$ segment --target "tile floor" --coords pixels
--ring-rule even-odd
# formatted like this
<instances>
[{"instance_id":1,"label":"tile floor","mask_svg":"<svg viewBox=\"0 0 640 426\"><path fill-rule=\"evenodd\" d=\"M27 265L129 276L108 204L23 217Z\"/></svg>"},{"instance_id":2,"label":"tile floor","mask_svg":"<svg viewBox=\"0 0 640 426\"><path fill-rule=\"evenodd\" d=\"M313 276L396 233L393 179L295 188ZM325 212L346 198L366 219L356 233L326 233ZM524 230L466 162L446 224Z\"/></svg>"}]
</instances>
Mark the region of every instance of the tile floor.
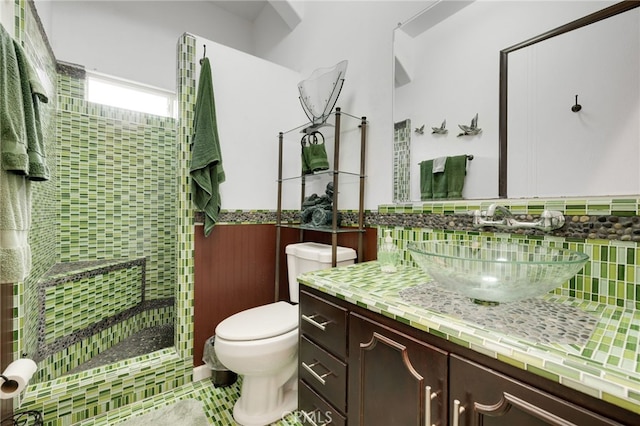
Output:
<instances>
[{"instance_id":1,"label":"tile floor","mask_svg":"<svg viewBox=\"0 0 640 426\"><path fill-rule=\"evenodd\" d=\"M163 406L171 404L179 400L190 398L202 401L211 425L222 426L237 426L232 416L233 405L238 397L240 388L239 382L231 386L215 388L209 379L205 379L185 385L171 392L166 392L151 398L131 404L127 406L76 424L75 426L109 426L114 425L135 415L140 415ZM302 426L301 422L293 414L271 425L273 426Z\"/></svg>"}]
</instances>

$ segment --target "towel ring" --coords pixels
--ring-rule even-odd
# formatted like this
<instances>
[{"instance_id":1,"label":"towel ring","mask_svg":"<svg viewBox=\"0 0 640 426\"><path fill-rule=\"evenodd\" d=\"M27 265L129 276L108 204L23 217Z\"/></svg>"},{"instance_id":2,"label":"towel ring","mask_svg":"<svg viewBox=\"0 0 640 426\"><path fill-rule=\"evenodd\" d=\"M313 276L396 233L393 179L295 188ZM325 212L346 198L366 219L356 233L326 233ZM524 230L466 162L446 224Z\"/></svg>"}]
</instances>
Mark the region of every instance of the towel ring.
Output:
<instances>
[{"instance_id":1,"label":"towel ring","mask_svg":"<svg viewBox=\"0 0 640 426\"><path fill-rule=\"evenodd\" d=\"M306 143L310 145L315 145L319 144L318 136L319 134L322 139L322 145L325 142L324 137L322 133L318 131L314 131L312 132L304 135L301 140L301 146L304 147Z\"/></svg>"}]
</instances>

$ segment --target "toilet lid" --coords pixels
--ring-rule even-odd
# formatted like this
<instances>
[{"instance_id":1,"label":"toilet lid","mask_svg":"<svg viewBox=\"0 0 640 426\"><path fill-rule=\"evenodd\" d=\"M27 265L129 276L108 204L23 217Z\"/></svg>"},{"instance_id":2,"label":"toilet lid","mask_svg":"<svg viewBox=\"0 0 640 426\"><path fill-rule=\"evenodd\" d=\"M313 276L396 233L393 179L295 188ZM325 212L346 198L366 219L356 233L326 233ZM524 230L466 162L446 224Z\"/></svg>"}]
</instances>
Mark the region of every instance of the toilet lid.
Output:
<instances>
[{"instance_id":1,"label":"toilet lid","mask_svg":"<svg viewBox=\"0 0 640 426\"><path fill-rule=\"evenodd\" d=\"M297 305L293 305L282 301L249 309L235 314L227 318L217 325L215 331L215 335L227 340L238 341L242 341L263 339L280 335L288 332L298 327L298 309Z\"/></svg>"}]
</instances>

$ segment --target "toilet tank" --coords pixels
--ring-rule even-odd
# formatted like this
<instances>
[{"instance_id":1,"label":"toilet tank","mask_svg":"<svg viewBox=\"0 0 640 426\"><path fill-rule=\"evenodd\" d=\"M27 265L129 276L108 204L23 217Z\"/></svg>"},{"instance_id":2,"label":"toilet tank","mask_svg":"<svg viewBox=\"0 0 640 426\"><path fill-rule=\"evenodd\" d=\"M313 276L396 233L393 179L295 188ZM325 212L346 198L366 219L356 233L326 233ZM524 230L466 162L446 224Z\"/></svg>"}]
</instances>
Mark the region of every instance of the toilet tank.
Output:
<instances>
[{"instance_id":1,"label":"toilet tank","mask_svg":"<svg viewBox=\"0 0 640 426\"><path fill-rule=\"evenodd\" d=\"M301 274L317 270L332 268L332 245L310 242L305 242L287 245L285 250L287 257L287 264L290 298L292 302L298 302L298 294L299 284L296 278ZM336 265L337 267L353 264L356 257L356 251L350 248L337 246Z\"/></svg>"}]
</instances>

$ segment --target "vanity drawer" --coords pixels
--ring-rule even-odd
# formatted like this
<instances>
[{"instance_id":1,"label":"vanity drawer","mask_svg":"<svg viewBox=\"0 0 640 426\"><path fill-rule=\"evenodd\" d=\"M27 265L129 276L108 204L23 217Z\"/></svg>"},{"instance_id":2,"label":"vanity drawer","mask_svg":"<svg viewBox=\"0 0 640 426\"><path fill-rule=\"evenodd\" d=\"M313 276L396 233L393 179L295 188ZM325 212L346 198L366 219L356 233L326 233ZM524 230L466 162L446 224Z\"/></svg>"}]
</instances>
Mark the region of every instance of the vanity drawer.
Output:
<instances>
[{"instance_id":1,"label":"vanity drawer","mask_svg":"<svg viewBox=\"0 0 640 426\"><path fill-rule=\"evenodd\" d=\"M302 336L299 351L299 377L338 409L344 412L346 407L346 394L347 368L346 364L337 359L309 340Z\"/></svg>"},{"instance_id":2,"label":"vanity drawer","mask_svg":"<svg viewBox=\"0 0 640 426\"><path fill-rule=\"evenodd\" d=\"M337 411L312 389L304 383L300 381L299 388L299 411L301 412L299 418L303 425L307 425L316 426L325 425L346 426L346 417L341 414Z\"/></svg>"},{"instance_id":3,"label":"vanity drawer","mask_svg":"<svg viewBox=\"0 0 640 426\"><path fill-rule=\"evenodd\" d=\"M301 290L300 295L300 332L311 340L333 353L336 356L344 360L347 354L346 341L347 310L343 308L320 299Z\"/></svg>"}]
</instances>

